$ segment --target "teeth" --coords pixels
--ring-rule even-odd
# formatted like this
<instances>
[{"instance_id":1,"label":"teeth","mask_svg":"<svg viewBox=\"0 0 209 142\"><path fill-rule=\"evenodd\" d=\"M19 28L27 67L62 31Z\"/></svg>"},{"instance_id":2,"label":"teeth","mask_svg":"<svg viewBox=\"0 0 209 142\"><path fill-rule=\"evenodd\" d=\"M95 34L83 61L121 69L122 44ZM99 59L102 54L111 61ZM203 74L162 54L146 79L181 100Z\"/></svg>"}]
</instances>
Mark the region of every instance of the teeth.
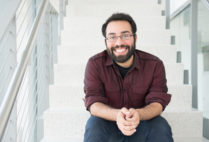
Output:
<instances>
[{"instance_id":1,"label":"teeth","mask_svg":"<svg viewBox=\"0 0 209 142\"><path fill-rule=\"evenodd\" d=\"M123 49L115 49L117 50L115 51L120 53L125 51L125 48L121 48Z\"/></svg>"}]
</instances>

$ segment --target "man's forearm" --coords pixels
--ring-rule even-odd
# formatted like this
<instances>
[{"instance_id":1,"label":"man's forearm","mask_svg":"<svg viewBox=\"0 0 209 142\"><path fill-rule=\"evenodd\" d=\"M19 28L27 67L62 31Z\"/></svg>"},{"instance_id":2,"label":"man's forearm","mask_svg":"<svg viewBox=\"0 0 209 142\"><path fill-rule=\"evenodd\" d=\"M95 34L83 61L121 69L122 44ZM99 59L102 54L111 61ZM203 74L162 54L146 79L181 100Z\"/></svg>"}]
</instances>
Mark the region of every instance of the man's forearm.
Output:
<instances>
[{"instance_id":1,"label":"man's forearm","mask_svg":"<svg viewBox=\"0 0 209 142\"><path fill-rule=\"evenodd\" d=\"M140 118L140 120L149 120L161 114L162 113L162 109L163 109L161 104L159 103L152 103L143 108L139 109L136 110L138 111Z\"/></svg>"},{"instance_id":2,"label":"man's forearm","mask_svg":"<svg viewBox=\"0 0 209 142\"><path fill-rule=\"evenodd\" d=\"M93 104L90 106L90 111L92 115L105 119L105 120L116 121L117 115L119 111L119 109L116 109L112 108L109 106L99 102L97 102Z\"/></svg>"}]
</instances>

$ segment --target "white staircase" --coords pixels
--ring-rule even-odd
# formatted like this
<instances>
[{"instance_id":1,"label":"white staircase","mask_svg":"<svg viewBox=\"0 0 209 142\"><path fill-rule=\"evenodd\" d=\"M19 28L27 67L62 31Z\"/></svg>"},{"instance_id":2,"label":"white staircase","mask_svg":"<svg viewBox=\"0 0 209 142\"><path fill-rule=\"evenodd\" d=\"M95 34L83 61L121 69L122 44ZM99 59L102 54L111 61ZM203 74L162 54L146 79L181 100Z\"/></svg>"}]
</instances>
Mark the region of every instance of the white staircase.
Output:
<instances>
[{"instance_id":1,"label":"white staircase","mask_svg":"<svg viewBox=\"0 0 209 142\"><path fill-rule=\"evenodd\" d=\"M44 137L41 142L82 142L86 120L88 119L89 115L84 106L82 98L84 98L83 83L85 67L89 57L105 49L104 39L101 32L101 26L110 15L114 12L125 12L130 14L137 23L138 31L137 30L138 38L136 46L137 48L154 54L163 60L166 68L169 92L172 94L172 99L169 105L163 114L167 119L171 125L175 142L200 142L207 141L202 138L202 113L191 108L192 90L191 85L183 85L183 65L179 63L176 63L176 48L174 45L170 45L171 39L171 31L165 29L165 17L161 15L163 9L164 11L165 3L158 4L157 0L100 0L98 3L98 0L70 0L67 9L67 15L64 20L64 30L61 37L62 38L60 47L58 49L58 63L54 67L54 85L50 85L50 107L44 114Z\"/></svg>"}]
</instances>

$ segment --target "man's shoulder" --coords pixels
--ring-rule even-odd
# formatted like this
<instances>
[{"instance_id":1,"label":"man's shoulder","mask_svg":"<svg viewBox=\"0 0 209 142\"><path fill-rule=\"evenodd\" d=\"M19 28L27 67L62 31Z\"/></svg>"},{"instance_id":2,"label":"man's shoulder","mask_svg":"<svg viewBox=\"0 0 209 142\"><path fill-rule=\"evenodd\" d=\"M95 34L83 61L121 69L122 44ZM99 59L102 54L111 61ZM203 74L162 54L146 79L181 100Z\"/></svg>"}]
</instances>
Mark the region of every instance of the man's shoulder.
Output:
<instances>
[{"instance_id":1,"label":"man's shoulder","mask_svg":"<svg viewBox=\"0 0 209 142\"><path fill-rule=\"evenodd\" d=\"M144 51L138 50L136 48L136 54L139 58L140 60L144 60L147 61L145 60L150 61L161 61L158 57L154 55Z\"/></svg>"},{"instance_id":2,"label":"man's shoulder","mask_svg":"<svg viewBox=\"0 0 209 142\"><path fill-rule=\"evenodd\" d=\"M106 58L108 54L107 54L106 50L103 51L98 53L94 55L89 58L90 61L95 61L102 60Z\"/></svg>"}]
</instances>

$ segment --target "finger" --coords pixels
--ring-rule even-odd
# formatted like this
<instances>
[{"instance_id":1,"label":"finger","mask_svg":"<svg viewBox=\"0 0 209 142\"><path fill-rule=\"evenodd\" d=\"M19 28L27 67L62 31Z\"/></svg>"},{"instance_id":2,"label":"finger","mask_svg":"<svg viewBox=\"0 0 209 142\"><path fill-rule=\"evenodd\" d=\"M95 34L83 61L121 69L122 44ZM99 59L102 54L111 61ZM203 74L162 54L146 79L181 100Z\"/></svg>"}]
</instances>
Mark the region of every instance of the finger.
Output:
<instances>
[{"instance_id":1,"label":"finger","mask_svg":"<svg viewBox=\"0 0 209 142\"><path fill-rule=\"evenodd\" d=\"M137 113L138 113L136 109L132 108L130 108L129 111L132 116L136 114Z\"/></svg>"},{"instance_id":2,"label":"finger","mask_svg":"<svg viewBox=\"0 0 209 142\"><path fill-rule=\"evenodd\" d=\"M126 131L133 131L135 128L136 127L132 125L130 126L123 126L123 129Z\"/></svg>"},{"instance_id":3,"label":"finger","mask_svg":"<svg viewBox=\"0 0 209 142\"><path fill-rule=\"evenodd\" d=\"M127 116L128 115L130 115L130 113L128 109L124 107L121 109L121 112Z\"/></svg>"},{"instance_id":4,"label":"finger","mask_svg":"<svg viewBox=\"0 0 209 142\"><path fill-rule=\"evenodd\" d=\"M133 117L129 117L127 115L125 119L130 122L130 121L134 121Z\"/></svg>"},{"instance_id":5,"label":"finger","mask_svg":"<svg viewBox=\"0 0 209 142\"><path fill-rule=\"evenodd\" d=\"M136 129L134 129L130 131L123 130L122 132L124 135L129 136L133 135L136 131Z\"/></svg>"},{"instance_id":6,"label":"finger","mask_svg":"<svg viewBox=\"0 0 209 142\"><path fill-rule=\"evenodd\" d=\"M122 121L121 121L124 126L130 126L134 123L133 122L125 120L124 118Z\"/></svg>"},{"instance_id":7,"label":"finger","mask_svg":"<svg viewBox=\"0 0 209 142\"><path fill-rule=\"evenodd\" d=\"M132 125L132 122L130 122L126 120L125 121L124 114L121 112L120 111L117 117L117 124L125 126L129 126Z\"/></svg>"}]
</instances>

